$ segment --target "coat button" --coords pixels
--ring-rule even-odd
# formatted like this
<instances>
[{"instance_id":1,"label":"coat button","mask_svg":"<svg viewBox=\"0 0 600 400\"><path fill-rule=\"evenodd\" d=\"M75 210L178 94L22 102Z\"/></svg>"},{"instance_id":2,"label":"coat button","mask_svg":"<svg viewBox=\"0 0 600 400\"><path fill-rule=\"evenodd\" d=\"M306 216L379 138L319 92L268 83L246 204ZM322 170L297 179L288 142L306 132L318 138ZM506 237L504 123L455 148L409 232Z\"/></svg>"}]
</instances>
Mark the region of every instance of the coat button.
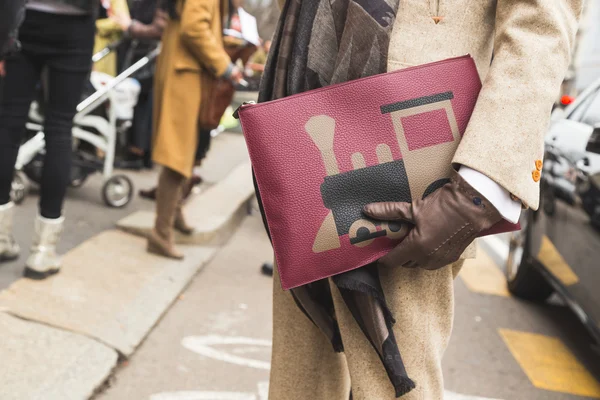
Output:
<instances>
[{"instance_id":1,"label":"coat button","mask_svg":"<svg viewBox=\"0 0 600 400\"><path fill-rule=\"evenodd\" d=\"M539 182L540 178L541 178L541 174L539 170L536 170L532 171L532 177L534 181L535 182Z\"/></svg>"},{"instance_id":2,"label":"coat button","mask_svg":"<svg viewBox=\"0 0 600 400\"><path fill-rule=\"evenodd\" d=\"M473 199L473 203L477 206L480 206L482 203L482 199L478 197L474 197Z\"/></svg>"},{"instance_id":3,"label":"coat button","mask_svg":"<svg viewBox=\"0 0 600 400\"><path fill-rule=\"evenodd\" d=\"M543 166L543 161L541 160L536 160L535 163L536 169L539 171L541 171Z\"/></svg>"}]
</instances>

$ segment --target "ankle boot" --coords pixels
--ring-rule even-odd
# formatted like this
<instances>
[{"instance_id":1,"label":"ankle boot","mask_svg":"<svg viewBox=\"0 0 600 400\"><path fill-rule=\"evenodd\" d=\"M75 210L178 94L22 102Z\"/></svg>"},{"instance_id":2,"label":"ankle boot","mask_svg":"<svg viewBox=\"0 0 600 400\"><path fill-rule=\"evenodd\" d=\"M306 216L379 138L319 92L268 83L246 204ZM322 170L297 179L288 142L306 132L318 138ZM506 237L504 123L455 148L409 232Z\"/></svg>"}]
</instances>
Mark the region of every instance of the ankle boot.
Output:
<instances>
[{"instance_id":1,"label":"ankle boot","mask_svg":"<svg viewBox=\"0 0 600 400\"><path fill-rule=\"evenodd\" d=\"M13 260L19 257L20 249L18 245L15 241L12 234L14 207L14 203L10 202L4 205L0 205L0 261L6 261Z\"/></svg>"},{"instance_id":2,"label":"ankle boot","mask_svg":"<svg viewBox=\"0 0 600 400\"><path fill-rule=\"evenodd\" d=\"M51 275L58 273L62 265L60 258L56 252L56 246L63 230L64 222L64 217L53 219L48 219L38 215L35 222L35 227L34 238L31 253L27 260L24 275L29 278L34 279L43 279Z\"/></svg>"},{"instance_id":3,"label":"ankle boot","mask_svg":"<svg viewBox=\"0 0 600 400\"><path fill-rule=\"evenodd\" d=\"M185 217L182 210L182 205L180 204L177 209L176 212L174 222L174 228L180 232L185 235L191 235L193 234L195 230L193 226L188 225L185 219Z\"/></svg>"},{"instance_id":4,"label":"ankle boot","mask_svg":"<svg viewBox=\"0 0 600 400\"><path fill-rule=\"evenodd\" d=\"M139 193L140 197L150 200L156 200L156 192L157 188L155 187L150 189L144 190L140 190Z\"/></svg>"},{"instance_id":5,"label":"ankle boot","mask_svg":"<svg viewBox=\"0 0 600 400\"><path fill-rule=\"evenodd\" d=\"M176 249L174 244L173 231L177 209L181 201L181 190L184 177L181 175L167 168L163 168L159 180L156 196L156 215L155 226L148 238L148 251L155 254L174 259L183 259L183 254Z\"/></svg>"}]
</instances>

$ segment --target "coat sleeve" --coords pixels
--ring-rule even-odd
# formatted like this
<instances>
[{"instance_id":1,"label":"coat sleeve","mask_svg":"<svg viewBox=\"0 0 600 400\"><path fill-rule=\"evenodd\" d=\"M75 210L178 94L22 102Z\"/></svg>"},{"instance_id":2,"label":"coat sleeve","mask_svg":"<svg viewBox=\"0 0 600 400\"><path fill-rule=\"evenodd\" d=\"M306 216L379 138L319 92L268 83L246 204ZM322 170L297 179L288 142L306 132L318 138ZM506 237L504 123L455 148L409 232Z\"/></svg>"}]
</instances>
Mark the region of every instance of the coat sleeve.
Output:
<instances>
[{"instance_id":1,"label":"coat sleeve","mask_svg":"<svg viewBox=\"0 0 600 400\"><path fill-rule=\"evenodd\" d=\"M25 0L2 0L0 3L0 59L7 53L14 50L17 44L16 40L17 36L17 30L24 17Z\"/></svg>"},{"instance_id":2,"label":"coat sleeve","mask_svg":"<svg viewBox=\"0 0 600 400\"><path fill-rule=\"evenodd\" d=\"M181 18L181 38L183 43L186 47L200 63L217 76L221 76L225 74L231 61L224 49L221 38L214 35L212 27L213 15L219 12L218 7L219 2L212 0L186 0Z\"/></svg>"},{"instance_id":3,"label":"coat sleeve","mask_svg":"<svg viewBox=\"0 0 600 400\"><path fill-rule=\"evenodd\" d=\"M462 164L483 173L506 189L529 207L537 209L539 202L539 176L536 172L540 166L544 151L544 138L548 125L552 105L557 97L569 64L583 0L498 0L496 12L496 31L494 43L494 57L488 74L485 78L474 112L453 160L454 164Z\"/></svg>"}]
</instances>

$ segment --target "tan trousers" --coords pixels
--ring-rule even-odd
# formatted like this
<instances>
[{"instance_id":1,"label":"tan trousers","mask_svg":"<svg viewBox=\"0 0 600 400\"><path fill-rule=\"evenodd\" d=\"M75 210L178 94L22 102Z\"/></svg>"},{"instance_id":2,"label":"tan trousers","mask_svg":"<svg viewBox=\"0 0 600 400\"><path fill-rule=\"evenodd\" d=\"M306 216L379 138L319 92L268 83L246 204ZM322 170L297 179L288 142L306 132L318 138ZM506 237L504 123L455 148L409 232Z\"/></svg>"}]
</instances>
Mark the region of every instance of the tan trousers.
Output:
<instances>
[{"instance_id":1,"label":"tan trousers","mask_svg":"<svg viewBox=\"0 0 600 400\"><path fill-rule=\"evenodd\" d=\"M273 345L269 400L348 400L351 389L354 400L395 400L394 391L380 360L345 305L337 288L330 282L345 352L337 355L328 340L297 307L290 293L281 289L279 278L275 267L273 298ZM388 269L380 268L380 277L387 301L397 321L394 331L408 374L415 381L417 388L401 398L404 400L434 400L443 399L443 383L441 360L448 343L452 329L454 300L453 295L453 280L462 265L461 261L450 266L434 271L400 268Z\"/></svg>"}]
</instances>

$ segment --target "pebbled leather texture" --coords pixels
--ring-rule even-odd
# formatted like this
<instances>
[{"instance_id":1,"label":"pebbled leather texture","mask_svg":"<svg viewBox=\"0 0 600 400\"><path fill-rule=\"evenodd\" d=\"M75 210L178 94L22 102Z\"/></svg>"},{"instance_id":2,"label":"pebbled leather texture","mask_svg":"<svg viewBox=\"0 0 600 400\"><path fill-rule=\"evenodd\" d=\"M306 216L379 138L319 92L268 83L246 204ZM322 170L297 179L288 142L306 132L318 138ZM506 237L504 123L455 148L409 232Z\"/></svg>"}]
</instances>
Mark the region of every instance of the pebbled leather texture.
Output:
<instances>
[{"instance_id":1,"label":"pebbled leather texture","mask_svg":"<svg viewBox=\"0 0 600 400\"><path fill-rule=\"evenodd\" d=\"M386 163L349 171L331 176L326 176L324 182L321 186L321 193L325 207L332 211L336 225L337 231L340 236L348 233L352 224L356 221L365 217L362 211L365 205L375 202L396 201L411 202L410 191L402 159Z\"/></svg>"},{"instance_id":2,"label":"pebbled leather texture","mask_svg":"<svg viewBox=\"0 0 600 400\"><path fill-rule=\"evenodd\" d=\"M376 201L406 201L423 197L433 183L450 176L452 158L475 105L481 84L474 62L469 55L330 86L269 102L242 107L239 114L270 231L283 289L288 289L366 265L384 256L408 233L408 226L390 226L367 218L361 211L364 204Z\"/></svg>"}]
</instances>

